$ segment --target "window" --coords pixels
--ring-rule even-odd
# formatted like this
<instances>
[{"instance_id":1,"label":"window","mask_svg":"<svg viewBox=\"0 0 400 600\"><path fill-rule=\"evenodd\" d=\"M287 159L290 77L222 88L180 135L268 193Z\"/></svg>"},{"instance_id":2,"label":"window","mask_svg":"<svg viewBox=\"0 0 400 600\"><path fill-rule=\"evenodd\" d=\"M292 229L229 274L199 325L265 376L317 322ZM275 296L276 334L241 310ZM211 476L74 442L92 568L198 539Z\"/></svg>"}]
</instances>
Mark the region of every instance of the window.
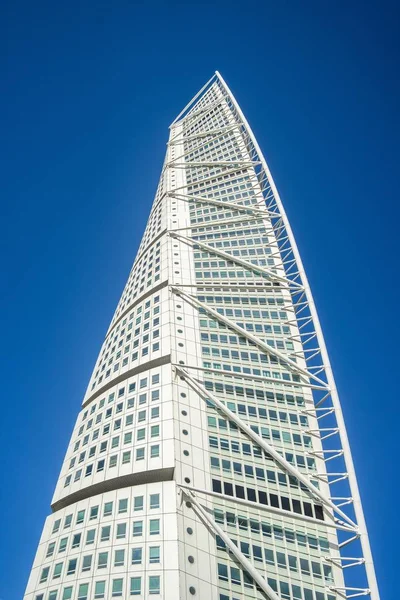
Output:
<instances>
[{"instance_id":1,"label":"window","mask_svg":"<svg viewBox=\"0 0 400 600\"><path fill-rule=\"evenodd\" d=\"M95 529L93 529L87 531L86 540L86 545L89 545L94 543L95 537Z\"/></svg>"},{"instance_id":2,"label":"window","mask_svg":"<svg viewBox=\"0 0 400 600\"><path fill-rule=\"evenodd\" d=\"M157 563L161 562L160 561L160 547L158 546L153 546L149 548L149 560L150 564Z\"/></svg>"},{"instance_id":3,"label":"window","mask_svg":"<svg viewBox=\"0 0 400 600\"><path fill-rule=\"evenodd\" d=\"M241 582L240 571L239 569L235 567L232 567L230 568L231 572L231 577L232 583L239 585L240 585Z\"/></svg>"},{"instance_id":4,"label":"window","mask_svg":"<svg viewBox=\"0 0 400 600\"><path fill-rule=\"evenodd\" d=\"M65 587L63 591L62 600L70 600L72 597L72 591L73 589L70 585L69 587Z\"/></svg>"},{"instance_id":5,"label":"window","mask_svg":"<svg viewBox=\"0 0 400 600\"><path fill-rule=\"evenodd\" d=\"M90 520L95 519L98 517L98 511L99 507L97 506L93 506L95 507L91 507L90 512Z\"/></svg>"},{"instance_id":6,"label":"window","mask_svg":"<svg viewBox=\"0 0 400 600\"><path fill-rule=\"evenodd\" d=\"M134 521L133 524L133 537L142 536L143 530L143 521Z\"/></svg>"},{"instance_id":7,"label":"window","mask_svg":"<svg viewBox=\"0 0 400 600\"><path fill-rule=\"evenodd\" d=\"M130 592L131 596L140 595L141 595L141 577L132 577L131 579Z\"/></svg>"},{"instance_id":8,"label":"window","mask_svg":"<svg viewBox=\"0 0 400 600\"><path fill-rule=\"evenodd\" d=\"M81 584L79 585L78 594L77 600L87 600L88 596L88 592L89 584L85 583L86 584Z\"/></svg>"},{"instance_id":9,"label":"window","mask_svg":"<svg viewBox=\"0 0 400 600\"><path fill-rule=\"evenodd\" d=\"M106 502L104 506L104 516L108 516L112 514L113 506L113 502Z\"/></svg>"},{"instance_id":10,"label":"window","mask_svg":"<svg viewBox=\"0 0 400 600\"><path fill-rule=\"evenodd\" d=\"M156 509L160 507L160 494L151 494L150 497L150 509Z\"/></svg>"},{"instance_id":11,"label":"window","mask_svg":"<svg viewBox=\"0 0 400 600\"><path fill-rule=\"evenodd\" d=\"M160 532L160 520L158 519L151 519L149 523L150 533L150 535L158 535Z\"/></svg>"},{"instance_id":12,"label":"window","mask_svg":"<svg viewBox=\"0 0 400 600\"><path fill-rule=\"evenodd\" d=\"M60 527L61 521L61 519L57 519L54 523L52 531L53 534L58 532Z\"/></svg>"},{"instance_id":13,"label":"window","mask_svg":"<svg viewBox=\"0 0 400 600\"><path fill-rule=\"evenodd\" d=\"M125 513L127 512L128 504L128 499L121 499L120 501L119 499L118 509L118 513L120 514Z\"/></svg>"},{"instance_id":14,"label":"window","mask_svg":"<svg viewBox=\"0 0 400 600\"><path fill-rule=\"evenodd\" d=\"M59 550L57 551L61 552L64 552L66 550L68 539L67 537L60 539Z\"/></svg>"},{"instance_id":15,"label":"window","mask_svg":"<svg viewBox=\"0 0 400 600\"><path fill-rule=\"evenodd\" d=\"M144 460L145 452L145 448L137 448L136 451L136 459L137 461L142 460Z\"/></svg>"},{"instance_id":16,"label":"window","mask_svg":"<svg viewBox=\"0 0 400 600\"><path fill-rule=\"evenodd\" d=\"M122 464L125 464L130 462L131 458L131 452L129 451L125 452L124 452L122 456Z\"/></svg>"},{"instance_id":17,"label":"window","mask_svg":"<svg viewBox=\"0 0 400 600\"><path fill-rule=\"evenodd\" d=\"M76 570L77 560L78 559L71 559L68 564L67 575L74 574Z\"/></svg>"},{"instance_id":18,"label":"window","mask_svg":"<svg viewBox=\"0 0 400 600\"><path fill-rule=\"evenodd\" d=\"M94 598L96 599L105 597L105 583L107 583L103 580L101 581L97 581L95 584L95 593Z\"/></svg>"},{"instance_id":19,"label":"window","mask_svg":"<svg viewBox=\"0 0 400 600\"><path fill-rule=\"evenodd\" d=\"M54 552L55 548L55 542L51 542L48 546L46 556L46 558L52 556Z\"/></svg>"},{"instance_id":20,"label":"window","mask_svg":"<svg viewBox=\"0 0 400 600\"><path fill-rule=\"evenodd\" d=\"M108 552L100 552L98 558L98 568L105 568L107 567L108 559Z\"/></svg>"},{"instance_id":21,"label":"window","mask_svg":"<svg viewBox=\"0 0 400 600\"><path fill-rule=\"evenodd\" d=\"M80 510L82 511L78 511L77 515L76 524L79 524L83 522L84 521L85 511L86 510Z\"/></svg>"},{"instance_id":22,"label":"window","mask_svg":"<svg viewBox=\"0 0 400 600\"><path fill-rule=\"evenodd\" d=\"M48 600L56 600L57 598L57 594L58 590L52 590L54 591L50 591L48 598Z\"/></svg>"},{"instance_id":23,"label":"window","mask_svg":"<svg viewBox=\"0 0 400 600\"><path fill-rule=\"evenodd\" d=\"M115 550L114 561L114 566L123 566L124 564L125 554L125 550L123 549L119 549L121 550Z\"/></svg>"},{"instance_id":24,"label":"window","mask_svg":"<svg viewBox=\"0 0 400 600\"><path fill-rule=\"evenodd\" d=\"M132 551L132 564L136 565L137 564L141 564L142 562L142 548L133 548Z\"/></svg>"},{"instance_id":25,"label":"window","mask_svg":"<svg viewBox=\"0 0 400 600\"><path fill-rule=\"evenodd\" d=\"M139 511L143 510L143 496L139 496L134 498L134 511Z\"/></svg>"},{"instance_id":26,"label":"window","mask_svg":"<svg viewBox=\"0 0 400 600\"><path fill-rule=\"evenodd\" d=\"M153 425L155 426L151 426L151 438L154 438L159 436L160 428L160 426L158 425Z\"/></svg>"},{"instance_id":27,"label":"window","mask_svg":"<svg viewBox=\"0 0 400 600\"><path fill-rule=\"evenodd\" d=\"M117 525L117 530L116 537L117 539L121 539L125 538L126 534L126 523L120 523L118 524Z\"/></svg>"},{"instance_id":28,"label":"window","mask_svg":"<svg viewBox=\"0 0 400 600\"><path fill-rule=\"evenodd\" d=\"M151 458L159 457L160 454L159 450L160 446L158 445L154 445L150 447L151 453Z\"/></svg>"},{"instance_id":29,"label":"window","mask_svg":"<svg viewBox=\"0 0 400 600\"><path fill-rule=\"evenodd\" d=\"M112 597L117 597L122 596L123 586L123 579L114 579L112 585Z\"/></svg>"},{"instance_id":30,"label":"window","mask_svg":"<svg viewBox=\"0 0 400 600\"><path fill-rule=\"evenodd\" d=\"M63 563L61 562L62 563L57 563L54 567L53 575L53 579L60 578L62 570Z\"/></svg>"},{"instance_id":31,"label":"window","mask_svg":"<svg viewBox=\"0 0 400 600\"><path fill-rule=\"evenodd\" d=\"M87 555L83 557L82 570L83 572L88 571L90 571L92 563L92 555Z\"/></svg>"},{"instance_id":32,"label":"window","mask_svg":"<svg viewBox=\"0 0 400 600\"><path fill-rule=\"evenodd\" d=\"M71 526L72 518L72 514L65 516L64 529L69 527Z\"/></svg>"},{"instance_id":33,"label":"window","mask_svg":"<svg viewBox=\"0 0 400 600\"><path fill-rule=\"evenodd\" d=\"M149 594L160 594L160 576L149 576Z\"/></svg>"},{"instance_id":34,"label":"window","mask_svg":"<svg viewBox=\"0 0 400 600\"><path fill-rule=\"evenodd\" d=\"M111 530L110 526L106 526L101 528L101 541L108 541L110 538L110 530Z\"/></svg>"},{"instance_id":35,"label":"window","mask_svg":"<svg viewBox=\"0 0 400 600\"><path fill-rule=\"evenodd\" d=\"M43 568L40 579L40 583L46 582L48 577L49 571L49 567L44 567L46 568Z\"/></svg>"},{"instance_id":36,"label":"window","mask_svg":"<svg viewBox=\"0 0 400 600\"><path fill-rule=\"evenodd\" d=\"M77 534L75 534L72 539L72 548L76 548L79 547L81 539L81 533Z\"/></svg>"},{"instance_id":37,"label":"window","mask_svg":"<svg viewBox=\"0 0 400 600\"><path fill-rule=\"evenodd\" d=\"M226 565L218 563L218 578L224 581L228 581L228 568Z\"/></svg>"}]
</instances>

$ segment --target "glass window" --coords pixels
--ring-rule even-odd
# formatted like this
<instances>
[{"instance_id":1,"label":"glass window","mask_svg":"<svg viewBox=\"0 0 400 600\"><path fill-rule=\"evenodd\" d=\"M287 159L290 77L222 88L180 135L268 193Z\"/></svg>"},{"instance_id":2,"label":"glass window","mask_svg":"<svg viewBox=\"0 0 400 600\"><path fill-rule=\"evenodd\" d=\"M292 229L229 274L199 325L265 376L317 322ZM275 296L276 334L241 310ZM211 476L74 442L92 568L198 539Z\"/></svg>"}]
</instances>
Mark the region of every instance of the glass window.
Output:
<instances>
[{"instance_id":1,"label":"glass window","mask_svg":"<svg viewBox=\"0 0 400 600\"><path fill-rule=\"evenodd\" d=\"M86 545L88 545L94 543L95 535L95 529L93 529L87 531L86 540Z\"/></svg>"},{"instance_id":2,"label":"glass window","mask_svg":"<svg viewBox=\"0 0 400 600\"><path fill-rule=\"evenodd\" d=\"M124 565L125 549L115 550L114 561L114 566L122 566Z\"/></svg>"},{"instance_id":3,"label":"glass window","mask_svg":"<svg viewBox=\"0 0 400 600\"><path fill-rule=\"evenodd\" d=\"M49 572L49 567L44 567L46 568L43 568L40 579L40 583L47 581L48 576Z\"/></svg>"},{"instance_id":4,"label":"glass window","mask_svg":"<svg viewBox=\"0 0 400 600\"><path fill-rule=\"evenodd\" d=\"M159 457L160 453L160 446L158 445L154 445L150 447L151 453L151 458Z\"/></svg>"},{"instance_id":5,"label":"glass window","mask_svg":"<svg viewBox=\"0 0 400 600\"><path fill-rule=\"evenodd\" d=\"M123 579L114 579L112 583L112 595L113 597L122 596L123 586Z\"/></svg>"},{"instance_id":6,"label":"glass window","mask_svg":"<svg viewBox=\"0 0 400 600\"><path fill-rule=\"evenodd\" d=\"M134 498L134 511L139 511L143 510L143 502L144 498L143 496L139 496Z\"/></svg>"},{"instance_id":7,"label":"glass window","mask_svg":"<svg viewBox=\"0 0 400 600\"><path fill-rule=\"evenodd\" d=\"M56 600L57 598L57 594L58 590L54 590L49 592L48 600Z\"/></svg>"},{"instance_id":8,"label":"glass window","mask_svg":"<svg viewBox=\"0 0 400 600\"><path fill-rule=\"evenodd\" d=\"M79 585L78 593L78 597L77 600L87 600L88 596L88 591L89 585L88 583L84 583Z\"/></svg>"},{"instance_id":9,"label":"glass window","mask_svg":"<svg viewBox=\"0 0 400 600\"><path fill-rule=\"evenodd\" d=\"M62 569L63 563L61 562L62 563L57 563L54 567L53 575L53 579L58 578L61 576Z\"/></svg>"},{"instance_id":10,"label":"glass window","mask_svg":"<svg viewBox=\"0 0 400 600\"><path fill-rule=\"evenodd\" d=\"M93 506L95 507L91 507L90 512L90 520L95 519L98 517L98 511L99 507L97 506Z\"/></svg>"},{"instance_id":11,"label":"glass window","mask_svg":"<svg viewBox=\"0 0 400 600\"><path fill-rule=\"evenodd\" d=\"M145 449L143 448L137 448L136 451L136 459L137 461L142 460L144 459L145 453Z\"/></svg>"},{"instance_id":12,"label":"glass window","mask_svg":"<svg viewBox=\"0 0 400 600\"><path fill-rule=\"evenodd\" d=\"M118 512L119 514L128 512L127 511L128 505L128 499L123 499L119 500L118 508Z\"/></svg>"},{"instance_id":13,"label":"glass window","mask_svg":"<svg viewBox=\"0 0 400 600\"><path fill-rule=\"evenodd\" d=\"M142 548L133 548L132 551L132 564L141 564L142 562Z\"/></svg>"},{"instance_id":14,"label":"glass window","mask_svg":"<svg viewBox=\"0 0 400 600\"><path fill-rule=\"evenodd\" d=\"M131 596L140 595L141 595L141 577L132 577L131 580L130 590Z\"/></svg>"},{"instance_id":15,"label":"glass window","mask_svg":"<svg viewBox=\"0 0 400 600\"><path fill-rule=\"evenodd\" d=\"M82 570L83 571L88 571L91 569L92 561L92 555L87 555L83 557Z\"/></svg>"},{"instance_id":16,"label":"glass window","mask_svg":"<svg viewBox=\"0 0 400 600\"><path fill-rule=\"evenodd\" d=\"M159 563L160 561L160 547L158 546L154 546L149 548L149 561L151 564L154 563Z\"/></svg>"},{"instance_id":17,"label":"glass window","mask_svg":"<svg viewBox=\"0 0 400 600\"><path fill-rule=\"evenodd\" d=\"M68 537L67 537L60 539L59 549L58 551L60 552L64 552L66 550L68 539Z\"/></svg>"},{"instance_id":18,"label":"glass window","mask_svg":"<svg viewBox=\"0 0 400 600\"><path fill-rule=\"evenodd\" d=\"M61 519L57 519L54 523L52 533L54 533L58 532L60 527Z\"/></svg>"},{"instance_id":19,"label":"glass window","mask_svg":"<svg viewBox=\"0 0 400 600\"><path fill-rule=\"evenodd\" d=\"M69 527L71 526L72 518L72 514L65 516L64 529Z\"/></svg>"},{"instance_id":20,"label":"glass window","mask_svg":"<svg viewBox=\"0 0 400 600\"><path fill-rule=\"evenodd\" d=\"M83 522L84 521L85 511L86 510L80 510L82 511L78 511L77 516L76 523L79 524Z\"/></svg>"},{"instance_id":21,"label":"glass window","mask_svg":"<svg viewBox=\"0 0 400 600\"><path fill-rule=\"evenodd\" d=\"M101 528L101 541L108 541L110 538L110 530L111 530L110 526L106 526Z\"/></svg>"},{"instance_id":22,"label":"glass window","mask_svg":"<svg viewBox=\"0 0 400 600\"><path fill-rule=\"evenodd\" d=\"M150 533L150 535L158 535L160 532L160 520L158 519L151 519L149 523Z\"/></svg>"},{"instance_id":23,"label":"glass window","mask_svg":"<svg viewBox=\"0 0 400 600\"><path fill-rule=\"evenodd\" d=\"M69 587L65 587L63 591L62 600L70 600L72 597L72 590L73 590L72 586L67 586Z\"/></svg>"},{"instance_id":24,"label":"glass window","mask_svg":"<svg viewBox=\"0 0 400 600\"><path fill-rule=\"evenodd\" d=\"M108 516L112 514L113 506L113 502L106 502L104 506L104 516Z\"/></svg>"},{"instance_id":25,"label":"glass window","mask_svg":"<svg viewBox=\"0 0 400 600\"><path fill-rule=\"evenodd\" d=\"M151 494L150 497L150 509L156 509L160 507L160 494Z\"/></svg>"},{"instance_id":26,"label":"glass window","mask_svg":"<svg viewBox=\"0 0 400 600\"><path fill-rule=\"evenodd\" d=\"M143 521L137 521L133 522L133 537L142 536L143 530Z\"/></svg>"},{"instance_id":27,"label":"glass window","mask_svg":"<svg viewBox=\"0 0 400 600\"><path fill-rule=\"evenodd\" d=\"M160 594L160 576L149 576L149 594Z\"/></svg>"},{"instance_id":28,"label":"glass window","mask_svg":"<svg viewBox=\"0 0 400 600\"><path fill-rule=\"evenodd\" d=\"M108 552L100 552L98 558L98 568L105 568L107 567L108 559Z\"/></svg>"},{"instance_id":29,"label":"glass window","mask_svg":"<svg viewBox=\"0 0 400 600\"><path fill-rule=\"evenodd\" d=\"M117 539L121 539L125 538L126 532L126 523L120 523L118 524L117 525L117 531L116 535Z\"/></svg>"},{"instance_id":30,"label":"glass window","mask_svg":"<svg viewBox=\"0 0 400 600\"><path fill-rule=\"evenodd\" d=\"M158 425L153 425L155 426L151 426L151 438L158 437L160 432L160 426Z\"/></svg>"},{"instance_id":31,"label":"glass window","mask_svg":"<svg viewBox=\"0 0 400 600\"><path fill-rule=\"evenodd\" d=\"M95 599L102 598L106 597L105 596L105 583L107 583L103 580L101 581L97 581L95 584L95 596L94 594Z\"/></svg>"}]
</instances>

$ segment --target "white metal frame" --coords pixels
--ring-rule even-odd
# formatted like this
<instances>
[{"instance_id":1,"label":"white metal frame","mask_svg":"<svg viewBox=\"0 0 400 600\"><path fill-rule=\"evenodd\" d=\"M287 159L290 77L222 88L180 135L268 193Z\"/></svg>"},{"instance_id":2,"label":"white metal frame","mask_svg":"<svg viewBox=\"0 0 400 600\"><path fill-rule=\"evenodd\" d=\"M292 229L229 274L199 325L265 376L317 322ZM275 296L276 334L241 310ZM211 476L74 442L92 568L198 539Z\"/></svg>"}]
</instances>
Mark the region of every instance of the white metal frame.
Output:
<instances>
[{"instance_id":1,"label":"white metal frame","mask_svg":"<svg viewBox=\"0 0 400 600\"><path fill-rule=\"evenodd\" d=\"M198 241L185 229L186 236L170 227L169 235L181 243L202 247L212 254L218 255L258 273L267 286L275 280L290 293L294 309L292 322L297 324L299 331L296 341L301 342L306 369L300 368L293 359L268 346L259 338L240 328L237 324L223 316L178 285L172 284L171 291L193 306L203 309L230 328L249 339L265 352L272 353L302 376L302 385L308 385L313 395L314 409L319 427L308 432L321 438L323 449L314 453L325 462L327 472L319 475L320 479L329 485L329 497L316 490L308 479L289 464L268 444L250 429L245 422L205 389L189 370L203 371L196 365L176 365L177 370L201 397L211 400L217 410L236 423L243 432L250 437L277 460L281 467L293 475L306 486L310 493L322 500L328 515L330 509L333 520L324 524L335 527L342 536L339 540L340 558L330 558L333 564L343 569L356 568L356 573L348 585L328 588L344 598L368 596L373 600L379 600L379 594L366 525L343 415L320 323L311 291L291 227L267 164L251 129L234 97L220 74L216 73L171 124L170 147L186 140L181 133L174 135L175 126L193 119L197 120L222 102L227 103L235 119L235 124L212 130L207 134L217 137L237 127L251 160L218 162L185 162L185 154L165 164L165 168L189 168L199 166L219 167L222 174L243 171L254 170L263 193L257 208L186 194L184 188L176 188L167 192L171 198L229 208L239 213L231 221L244 222L250 215L254 219L269 218L277 244L277 252L283 261L284 275L278 275ZM271 600L280 600L274 591L267 586L254 567L237 549L229 538L205 511L195 496L199 493L206 496L214 493L204 490L188 490L181 486L184 494L189 498L201 519L218 532L237 559ZM204 91L215 83L219 89L223 98L207 106L191 110ZM217 371L222 376L252 378L248 375L238 375L231 372ZM192 225L195 231L204 229L206 225ZM186 138L191 139L205 137L205 133ZM354 579L360 578L360 585L354 588ZM348 547L355 548L350 556L346 554ZM222 288L217 283L209 288ZM219 225L217 221L206 226ZM262 280L254 289L263 285ZM198 285L202 290L208 286ZM242 290L245 284L236 287Z\"/></svg>"}]
</instances>

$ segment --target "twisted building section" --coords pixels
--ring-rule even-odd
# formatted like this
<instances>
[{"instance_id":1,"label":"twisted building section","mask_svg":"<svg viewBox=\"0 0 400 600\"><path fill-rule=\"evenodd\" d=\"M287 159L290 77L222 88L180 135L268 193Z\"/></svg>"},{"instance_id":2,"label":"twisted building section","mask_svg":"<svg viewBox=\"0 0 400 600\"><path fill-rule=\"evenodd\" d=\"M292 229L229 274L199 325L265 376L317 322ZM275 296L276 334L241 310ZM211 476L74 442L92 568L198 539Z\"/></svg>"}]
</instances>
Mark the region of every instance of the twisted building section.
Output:
<instances>
[{"instance_id":1,"label":"twisted building section","mask_svg":"<svg viewBox=\"0 0 400 600\"><path fill-rule=\"evenodd\" d=\"M241 111L221 76L217 72L173 122L160 182L138 253L100 352L68 448L27 587L25 600L83 600L122 597L217 600L335 600L365 596L379 600L369 543L340 404L312 296L291 229L263 155Z\"/></svg>"}]
</instances>

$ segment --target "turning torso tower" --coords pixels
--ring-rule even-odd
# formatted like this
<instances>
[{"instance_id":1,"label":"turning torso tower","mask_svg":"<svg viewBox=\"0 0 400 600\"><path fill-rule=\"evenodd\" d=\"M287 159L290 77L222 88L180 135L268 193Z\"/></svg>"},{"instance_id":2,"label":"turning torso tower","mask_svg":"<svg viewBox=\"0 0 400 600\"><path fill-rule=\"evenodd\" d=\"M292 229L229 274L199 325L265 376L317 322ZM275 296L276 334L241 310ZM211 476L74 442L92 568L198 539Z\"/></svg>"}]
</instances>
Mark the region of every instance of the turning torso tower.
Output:
<instances>
[{"instance_id":1,"label":"turning torso tower","mask_svg":"<svg viewBox=\"0 0 400 600\"><path fill-rule=\"evenodd\" d=\"M315 306L293 235L269 169L247 121L221 76L217 72L173 122L159 185L137 256L102 346L70 440L25 593L25 600L161 599L166 600L340 600L362 596L379 600L368 537L340 404Z\"/></svg>"}]
</instances>

